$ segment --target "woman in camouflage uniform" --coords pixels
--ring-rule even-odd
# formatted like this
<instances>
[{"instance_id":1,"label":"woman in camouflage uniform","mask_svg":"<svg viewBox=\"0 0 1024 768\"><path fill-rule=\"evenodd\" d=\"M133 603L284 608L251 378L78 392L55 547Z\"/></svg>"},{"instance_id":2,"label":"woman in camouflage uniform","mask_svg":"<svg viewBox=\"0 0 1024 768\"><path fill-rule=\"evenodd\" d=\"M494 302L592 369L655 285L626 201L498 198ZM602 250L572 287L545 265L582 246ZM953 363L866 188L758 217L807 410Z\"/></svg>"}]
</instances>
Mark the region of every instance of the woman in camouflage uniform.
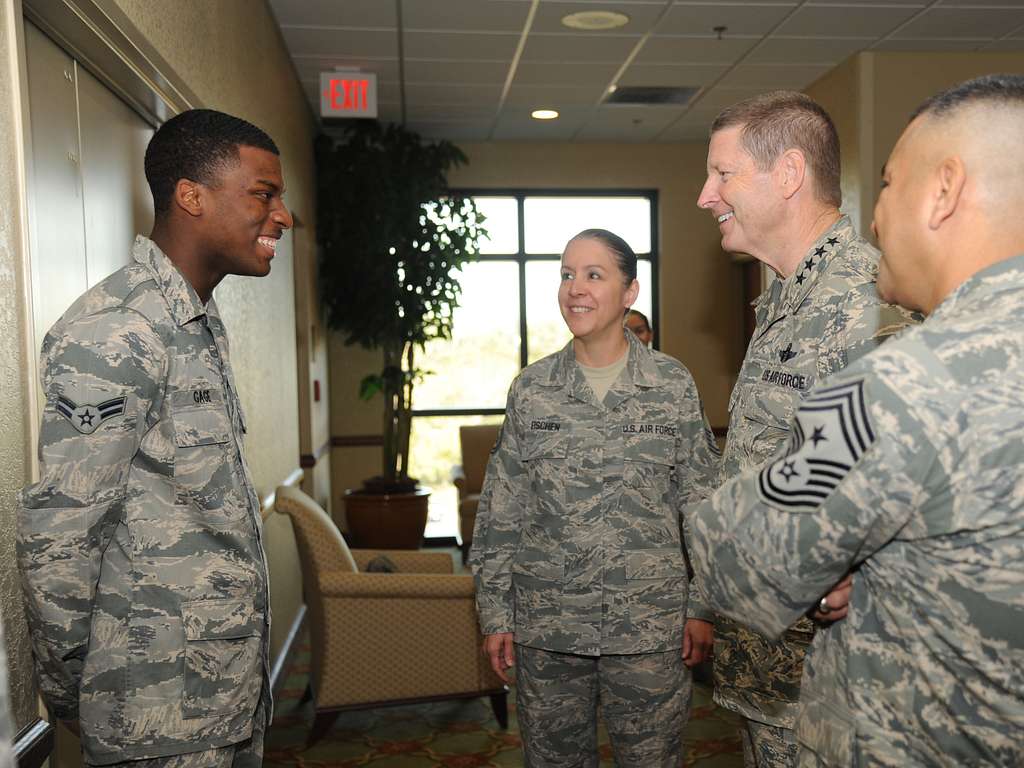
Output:
<instances>
[{"instance_id":1,"label":"woman in camouflage uniform","mask_svg":"<svg viewBox=\"0 0 1024 768\"><path fill-rule=\"evenodd\" d=\"M477 518L471 557L485 649L497 674L508 681L508 668L517 666L517 704L527 766L597 766L596 729L599 702L619 766L678 768L682 759L682 732L689 710L691 680L688 666L700 662L711 646L711 629L688 576L682 543L680 510L704 496L718 457L693 379L679 361L647 348L623 328L623 316L637 296L636 256L626 242L606 230L586 230L569 241L562 258L559 306L573 339L564 349L524 369L510 387L505 422L489 463Z\"/></svg>"}]
</instances>

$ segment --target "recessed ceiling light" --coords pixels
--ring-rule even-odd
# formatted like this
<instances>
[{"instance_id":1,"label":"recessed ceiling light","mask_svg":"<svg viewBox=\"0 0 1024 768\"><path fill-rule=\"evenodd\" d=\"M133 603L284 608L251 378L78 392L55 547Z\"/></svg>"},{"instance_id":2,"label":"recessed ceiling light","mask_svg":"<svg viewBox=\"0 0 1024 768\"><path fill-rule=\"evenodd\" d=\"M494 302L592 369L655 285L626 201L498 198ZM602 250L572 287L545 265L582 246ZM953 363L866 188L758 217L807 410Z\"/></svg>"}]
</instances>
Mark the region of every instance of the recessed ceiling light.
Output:
<instances>
[{"instance_id":1,"label":"recessed ceiling light","mask_svg":"<svg viewBox=\"0 0 1024 768\"><path fill-rule=\"evenodd\" d=\"M562 25L574 29L590 31L600 31L614 29L625 26L629 21L629 16L619 12L594 10L596 11L582 11L566 15L561 20Z\"/></svg>"},{"instance_id":2,"label":"recessed ceiling light","mask_svg":"<svg viewBox=\"0 0 1024 768\"><path fill-rule=\"evenodd\" d=\"M559 117L559 112L551 109L538 109L531 112L531 117L538 120L551 120Z\"/></svg>"}]
</instances>

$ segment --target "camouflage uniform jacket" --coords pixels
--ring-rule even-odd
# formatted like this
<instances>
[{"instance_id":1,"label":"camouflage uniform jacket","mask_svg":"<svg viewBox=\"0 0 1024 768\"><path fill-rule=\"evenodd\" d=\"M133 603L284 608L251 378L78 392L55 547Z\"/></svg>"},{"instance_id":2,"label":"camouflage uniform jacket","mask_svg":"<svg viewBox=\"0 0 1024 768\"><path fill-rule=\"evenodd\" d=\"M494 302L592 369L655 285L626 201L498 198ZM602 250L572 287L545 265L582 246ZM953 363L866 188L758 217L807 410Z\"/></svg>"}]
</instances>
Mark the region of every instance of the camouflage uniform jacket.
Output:
<instances>
[{"instance_id":1,"label":"camouflage uniform jacket","mask_svg":"<svg viewBox=\"0 0 1024 768\"><path fill-rule=\"evenodd\" d=\"M154 243L140 236L133 247L133 261L82 295L45 336L42 352L43 387L46 399L39 442L40 480L22 491L18 525L18 555L39 682L43 695L59 719L79 719L86 762L99 764L226 746L248 738L260 695L269 696L267 649L269 618L266 564L261 541L260 505L242 453L245 424L229 362L226 334L212 299L205 308L192 288Z\"/></svg>"},{"instance_id":2,"label":"camouflage uniform jacket","mask_svg":"<svg viewBox=\"0 0 1024 768\"><path fill-rule=\"evenodd\" d=\"M799 409L787 447L772 463L727 482L710 500L687 511L695 534L690 553L713 607L776 637L818 601L839 578L856 566L848 618L818 631L807 663L796 730L803 764L838 766L1024 766L1024 264L1024 255L979 272L953 292L921 326L907 331L812 392Z\"/></svg>"},{"instance_id":3,"label":"camouflage uniform jacket","mask_svg":"<svg viewBox=\"0 0 1024 768\"><path fill-rule=\"evenodd\" d=\"M730 401L730 422L721 482L745 469L761 465L779 450L789 434L789 424L801 400L814 384L876 347L885 337L911 322L911 315L901 308L881 302L875 286L879 252L856 234L848 217L844 216L815 243L790 279L775 282L756 302L756 327ZM715 663L715 701L758 722L791 728L796 715L803 658L814 629L808 619L797 624L779 642L770 641L725 618L716 622Z\"/></svg>"},{"instance_id":4,"label":"camouflage uniform jacket","mask_svg":"<svg viewBox=\"0 0 1024 768\"><path fill-rule=\"evenodd\" d=\"M697 602L695 585L689 583L682 545L680 512L684 504L704 497L717 468L713 442L693 379L679 361L647 349L628 332L628 364L600 404L575 359L573 344L525 369L511 385L503 430L489 462L477 516L472 553L479 617L484 634L514 632L516 642L541 649L587 655L648 653L681 647L685 617L711 618Z\"/></svg>"}]
</instances>

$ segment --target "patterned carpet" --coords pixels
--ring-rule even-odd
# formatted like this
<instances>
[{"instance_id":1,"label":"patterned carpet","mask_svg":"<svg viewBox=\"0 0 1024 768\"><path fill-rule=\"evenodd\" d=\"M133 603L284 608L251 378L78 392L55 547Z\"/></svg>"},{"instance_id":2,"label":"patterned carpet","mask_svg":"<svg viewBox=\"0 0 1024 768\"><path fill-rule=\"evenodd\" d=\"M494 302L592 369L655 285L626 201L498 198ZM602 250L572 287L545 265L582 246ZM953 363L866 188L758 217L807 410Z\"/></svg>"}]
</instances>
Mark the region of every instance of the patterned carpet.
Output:
<instances>
[{"instance_id":1,"label":"patterned carpet","mask_svg":"<svg viewBox=\"0 0 1024 768\"><path fill-rule=\"evenodd\" d=\"M365 766L376 768L520 768L523 764L514 705L514 693L509 696L509 730L503 731L495 721L487 698L385 708L341 714L330 734L308 751L303 750L313 719L313 703L299 704L307 682L309 653L307 644L300 646L277 699L274 722L267 737L264 767L299 766L306 768L355 768ZM713 704L708 686L696 684L691 718L685 734L687 766L702 768L735 768L742 765L741 745L736 734L737 718ZM601 767L615 765L603 727L600 732Z\"/></svg>"}]
</instances>

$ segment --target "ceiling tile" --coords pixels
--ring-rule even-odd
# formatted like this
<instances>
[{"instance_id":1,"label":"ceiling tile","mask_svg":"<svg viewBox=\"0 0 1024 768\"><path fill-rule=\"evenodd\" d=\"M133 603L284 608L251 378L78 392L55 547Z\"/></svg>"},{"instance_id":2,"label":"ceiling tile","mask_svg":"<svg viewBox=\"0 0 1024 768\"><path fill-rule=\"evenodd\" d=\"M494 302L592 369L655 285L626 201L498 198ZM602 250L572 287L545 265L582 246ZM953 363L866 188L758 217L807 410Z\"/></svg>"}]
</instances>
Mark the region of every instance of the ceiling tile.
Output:
<instances>
[{"instance_id":1,"label":"ceiling tile","mask_svg":"<svg viewBox=\"0 0 1024 768\"><path fill-rule=\"evenodd\" d=\"M711 35L716 26L727 26L725 36L736 35L763 35L794 9L792 6L761 5L755 6L736 3L715 3L703 5L674 5L659 25L656 32L660 35Z\"/></svg>"},{"instance_id":2,"label":"ceiling tile","mask_svg":"<svg viewBox=\"0 0 1024 768\"><path fill-rule=\"evenodd\" d=\"M778 64L744 65L735 68L719 82L721 87L758 87L767 90L784 88L793 89L800 89L813 82L831 69L831 65L800 65Z\"/></svg>"},{"instance_id":3,"label":"ceiling tile","mask_svg":"<svg viewBox=\"0 0 1024 768\"><path fill-rule=\"evenodd\" d=\"M406 104L497 104L502 88L502 84L448 84L444 83L428 84L406 83Z\"/></svg>"},{"instance_id":4,"label":"ceiling tile","mask_svg":"<svg viewBox=\"0 0 1024 768\"><path fill-rule=\"evenodd\" d=\"M933 0L808 0L807 6L816 6L843 5L849 6L860 5L894 7L903 7L918 10L930 4Z\"/></svg>"},{"instance_id":5,"label":"ceiling tile","mask_svg":"<svg viewBox=\"0 0 1024 768\"><path fill-rule=\"evenodd\" d=\"M978 6L995 6L1024 8L1024 2L1021 0L940 0L939 5L945 6L973 7Z\"/></svg>"},{"instance_id":6,"label":"ceiling tile","mask_svg":"<svg viewBox=\"0 0 1024 768\"><path fill-rule=\"evenodd\" d=\"M288 27L281 29L287 46L292 54L312 55L326 57L334 56L359 57L397 58L397 35L395 31L336 29L322 29Z\"/></svg>"},{"instance_id":7,"label":"ceiling tile","mask_svg":"<svg viewBox=\"0 0 1024 768\"><path fill-rule=\"evenodd\" d=\"M763 93L768 89L757 87L725 87L719 85L702 94L698 94L698 99L694 105L694 109L698 109L717 112L742 100Z\"/></svg>"},{"instance_id":8,"label":"ceiling tile","mask_svg":"<svg viewBox=\"0 0 1024 768\"><path fill-rule=\"evenodd\" d=\"M544 108L563 109L568 106L591 107L598 104L604 92L604 84L589 86L550 86L513 84L506 98L506 105L527 107L531 109Z\"/></svg>"},{"instance_id":9,"label":"ceiling tile","mask_svg":"<svg viewBox=\"0 0 1024 768\"><path fill-rule=\"evenodd\" d=\"M521 32L529 12L529 3L505 0L489 0L483 3L477 0L402 0L403 25L406 30L433 30Z\"/></svg>"},{"instance_id":10,"label":"ceiling tile","mask_svg":"<svg viewBox=\"0 0 1024 768\"><path fill-rule=\"evenodd\" d=\"M577 134L576 139L586 140L649 141L680 115L680 108L665 108L605 106L597 109Z\"/></svg>"},{"instance_id":11,"label":"ceiling tile","mask_svg":"<svg viewBox=\"0 0 1024 768\"><path fill-rule=\"evenodd\" d=\"M713 118L708 118L705 124L696 123L677 123L669 126L663 131L656 136L656 140L661 142L682 141L707 143L709 132L711 122Z\"/></svg>"},{"instance_id":12,"label":"ceiling tile","mask_svg":"<svg viewBox=\"0 0 1024 768\"><path fill-rule=\"evenodd\" d=\"M570 29L562 25L561 19L568 14L583 11L616 11L626 14L629 18L629 24L610 32L612 34L644 34L650 29L664 8L665 2L649 3L636 3L624 8L620 2L610 2L600 0L583 4L579 2L566 2L554 0L541 3L534 18L530 33L572 33ZM592 33L597 35L609 33Z\"/></svg>"},{"instance_id":13,"label":"ceiling tile","mask_svg":"<svg viewBox=\"0 0 1024 768\"><path fill-rule=\"evenodd\" d=\"M394 28L396 24L396 7L394 3L382 2L378 0L346 0L342 3L335 0L303 0L299 2L292 0L270 0L270 6L280 26L297 25L350 27L383 27Z\"/></svg>"},{"instance_id":14,"label":"ceiling tile","mask_svg":"<svg viewBox=\"0 0 1024 768\"><path fill-rule=\"evenodd\" d=\"M902 39L919 38L998 38L1010 30L1024 23L1024 8L932 8L898 32L897 36Z\"/></svg>"},{"instance_id":15,"label":"ceiling tile","mask_svg":"<svg viewBox=\"0 0 1024 768\"><path fill-rule=\"evenodd\" d=\"M410 104L407 108L407 118L409 122L431 121L436 122L452 122L461 121L476 122L493 121L497 111L495 103L479 104Z\"/></svg>"},{"instance_id":16,"label":"ceiling tile","mask_svg":"<svg viewBox=\"0 0 1024 768\"><path fill-rule=\"evenodd\" d=\"M407 57L421 59L466 60L510 60L517 47L519 35L514 33L474 33L407 31L404 36L404 52Z\"/></svg>"},{"instance_id":17,"label":"ceiling tile","mask_svg":"<svg viewBox=\"0 0 1024 768\"><path fill-rule=\"evenodd\" d=\"M989 51L995 52L1000 51L1024 51L1024 38L1010 38L1008 39L998 40L984 46L981 50L988 52Z\"/></svg>"},{"instance_id":18,"label":"ceiling tile","mask_svg":"<svg viewBox=\"0 0 1024 768\"><path fill-rule=\"evenodd\" d=\"M493 139L501 140L568 141L585 123L591 110L580 110L576 112L563 112L558 119L546 121L532 119L527 112L521 111L510 112L506 110L496 123L493 132Z\"/></svg>"},{"instance_id":19,"label":"ceiling tile","mask_svg":"<svg viewBox=\"0 0 1024 768\"><path fill-rule=\"evenodd\" d=\"M406 59L404 71L408 82L430 82L445 81L480 84L489 83L504 84L510 64L504 61L454 61Z\"/></svg>"},{"instance_id":20,"label":"ceiling tile","mask_svg":"<svg viewBox=\"0 0 1024 768\"><path fill-rule=\"evenodd\" d=\"M800 9L777 30L776 34L784 36L880 37L890 32L918 11L917 8L905 6L808 6Z\"/></svg>"},{"instance_id":21,"label":"ceiling tile","mask_svg":"<svg viewBox=\"0 0 1024 768\"><path fill-rule=\"evenodd\" d=\"M767 39L744 60L744 64L817 63L839 63L851 55L870 46L877 38L837 38L815 37L785 38L773 36Z\"/></svg>"},{"instance_id":22,"label":"ceiling tile","mask_svg":"<svg viewBox=\"0 0 1024 768\"><path fill-rule=\"evenodd\" d=\"M482 122L473 122L460 121L456 122L408 122L408 127L418 133L425 139L435 140L446 139L452 141L484 141L488 139L492 124L492 121Z\"/></svg>"},{"instance_id":23,"label":"ceiling tile","mask_svg":"<svg viewBox=\"0 0 1024 768\"><path fill-rule=\"evenodd\" d=\"M636 64L665 63L674 64L687 63L710 64L731 64L750 49L758 41L757 37L743 38L726 38L719 40L714 37L653 37L648 39L635 60Z\"/></svg>"},{"instance_id":24,"label":"ceiling tile","mask_svg":"<svg viewBox=\"0 0 1024 768\"><path fill-rule=\"evenodd\" d=\"M365 72L376 73L379 81L392 81L397 82L399 78L397 59L389 60L376 60L341 56L335 57L306 56L298 57L292 57L300 79L307 79L319 82L319 73L333 71L339 68L354 68Z\"/></svg>"},{"instance_id":25,"label":"ceiling tile","mask_svg":"<svg viewBox=\"0 0 1024 768\"><path fill-rule=\"evenodd\" d=\"M531 33L528 38L522 56L522 61L588 61L621 63L640 39L639 35L632 36L582 33L550 34Z\"/></svg>"},{"instance_id":26,"label":"ceiling tile","mask_svg":"<svg viewBox=\"0 0 1024 768\"><path fill-rule=\"evenodd\" d=\"M708 85L728 70L728 64L682 64L678 65L660 64L632 64L617 83L623 87L629 85L671 87Z\"/></svg>"},{"instance_id":27,"label":"ceiling tile","mask_svg":"<svg viewBox=\"0 0 1024 768\"><path fill-rule=\"evenodd\" d=\"M607 86L619 68L619 63L579 62L570 61L548 62L522 61L516 71L514 82L518 84L530 84L560 86L587 85Z\"/></svg>"},{"instance_id":28,"label":"ceiling tile","mask_svg":"<svg viewBox=\"0 0 1024 768\"><path fill-rule=\"evenodd\" d=\"M990 41L986 39L975 40L965 39L944 40L938 39L888 39L877 44L872 50L882 51L935 52L973 51L987 45Z\"/></svg>"}]
</instances>

